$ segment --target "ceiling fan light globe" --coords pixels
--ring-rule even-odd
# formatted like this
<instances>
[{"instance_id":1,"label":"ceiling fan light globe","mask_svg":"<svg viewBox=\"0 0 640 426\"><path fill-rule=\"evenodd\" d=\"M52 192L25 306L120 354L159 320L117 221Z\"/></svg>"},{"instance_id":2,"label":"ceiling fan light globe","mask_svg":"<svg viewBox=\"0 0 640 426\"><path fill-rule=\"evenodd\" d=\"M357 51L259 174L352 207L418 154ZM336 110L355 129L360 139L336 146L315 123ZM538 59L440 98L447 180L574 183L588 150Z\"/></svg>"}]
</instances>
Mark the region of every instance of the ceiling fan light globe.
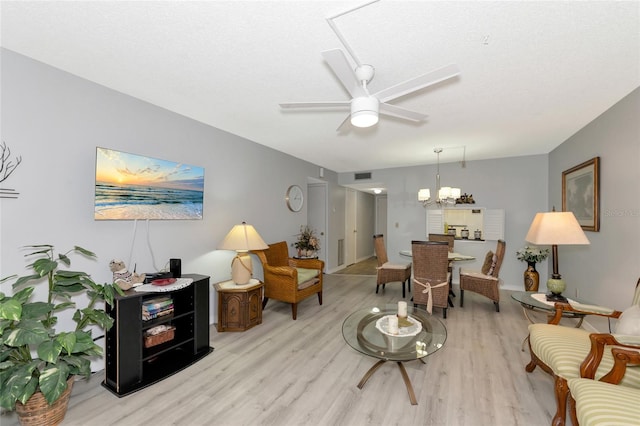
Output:
<instances>
[{"instance_id":1,"label":"ceiling fan light globe","mask_svg":"<svg viewBox=\"0 0 640 426\"><path fill-rule=\"evenodd\" d=\"M379 102L377 98L370 96L366 97L357 97L352 100L351 105L351 124L356 127L362 127L360 128L370 127L378 123Z\"/></svg>"},{"instance_id":2,"label":"ceiling fan light globe","mask_svg":"<svg viewBox=\"0 0 640 426\"><path fill-rule=\"evenodd\" d=\"M351 124L356 127L364 128L373 126L373 125L377 124L378 120L378 116L375 112L369 111L360 111L351 115Z\"/></svg>"}]
</instances>

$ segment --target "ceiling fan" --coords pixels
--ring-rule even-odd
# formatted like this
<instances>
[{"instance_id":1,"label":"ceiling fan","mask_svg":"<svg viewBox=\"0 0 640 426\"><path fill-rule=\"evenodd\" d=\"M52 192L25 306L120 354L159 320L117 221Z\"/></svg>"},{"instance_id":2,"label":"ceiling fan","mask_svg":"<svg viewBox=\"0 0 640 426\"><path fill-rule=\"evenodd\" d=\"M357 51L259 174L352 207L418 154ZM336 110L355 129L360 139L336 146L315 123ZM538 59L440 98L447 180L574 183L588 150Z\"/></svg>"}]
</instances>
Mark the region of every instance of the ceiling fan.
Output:
<instances>
[{"instance_id":1,"label":"ceiling fan","mask_svg":"<svg viewBox=\"0 0 640 426\"><path fill-rule=\"evenodd\" d=\"M349 119L352 125L358 127L370 127L377 123L379 114L386 115L415 122L420 122L426 119L428 115L387 103L400 97L457 76L460 72L456 64L448 65L372 94L368 90L367 85L372 80L375 70L371 65L363 64L352 69L343 51L339 49L333 49L322 52L324 58L347 91L352 96L352 100L337 101L301 102L281 103L280 107L284 109L299 108L350 108L350 114L344 122L339 126L338 131Z\"/></svg>"},{"instance_id":2,"label":"ceiling fan","mask_svg":"<svg viewBox=\"0 0 640 426\"><path fill-rule=\"evenodd\" d=\"M386 115L415 122L426 121L427 115L387 103L400 97L456 76L460 73L458 66L454 64L443 67L372 94L368 90L367 86L374 77L375 71L373 66L362 63L355 54L335 24L334 19L365 7L380 0L369 0L368 2L327 18L327 22L356 64L355 70L352 68L343 51L339 49L333 49L322 52L323 57L353 99L346 101L330 101L281 103L280 107L284 109L301 108L350 108L350 114L337 129L339 132L348 121L355 127L369 127L377 124L380 114Z\"/></svg>"}]
</instances>

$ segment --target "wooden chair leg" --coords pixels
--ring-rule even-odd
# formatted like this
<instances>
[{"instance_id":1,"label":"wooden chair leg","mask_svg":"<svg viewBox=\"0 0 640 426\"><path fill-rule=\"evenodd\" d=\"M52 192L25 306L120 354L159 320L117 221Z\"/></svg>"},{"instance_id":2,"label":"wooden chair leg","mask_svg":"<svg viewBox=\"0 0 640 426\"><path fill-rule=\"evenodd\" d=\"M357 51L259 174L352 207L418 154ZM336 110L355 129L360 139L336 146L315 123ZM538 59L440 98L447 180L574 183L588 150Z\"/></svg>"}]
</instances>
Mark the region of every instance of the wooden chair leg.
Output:
<instances>
[{"instance_id":1,"label":"wooden chair leg","mask_svg":"<svg viewBox=\"0 0 640 426\"><path fill-rule=\"evenodd\" d=\"M460 292L460 307L463 307L464 295L464 290L461 289Z\"/></svg>"},{"instance_id":2,"label":"wooden chair leg","mask_svg":"<svg viewBox=\"0 0 640 426\"><path fill-rule=\"evenodd\" d=\"M444 308L443 309L443 319L446 319L447 317L447 310L448 308L446 307Z\"/></svg>"},{"instance_id":3,"label":"wooden chair leg","mask_svg":"<svg viewBox=\"0 0 640 426\"><path fill-rule=\"evenodd\" d=\"M296 320L297 318L297 303L292 303L292 314L293 320Z\"/></svg>"},{"instance_id":4,"label":"wooden chair leg","mask_svg":"<svg viewBox=\"0 0 640 426\"><path fill-rule=\"evenodd\" d=\"M376 294L378 294L380 285L378 283L376 286Z\"/></svg>"},{"instance_id":5,"label":"wooden chair leg","mask_svg":"<svg viewBox=\"0 0 640 426\"><path fill-rule=\"evenodd\" d=\"M499 306L499 302L494 302L495 306L496 312L500 312Z\"/></svg>"},{"instance_id":6,"label":"wooden chair leg","mask_svg":"<svg viewBox=\"0 0 640 426\"><path fill-rule=\"evenodd\" d=\"M322 291L318 292L318 295L319 305L322 305Z\"/></svg>"},{"instance_id":7,"label":"wooden chair leg","mask_svg":"<svg viewBox=\"0 0 640 426\"><path fill-rule=\"evenodd\" d=\"M405 283L403 280L402 285L402 297L404 300L405 296Z\"/></svg>"},{"instance_id":8,"label":"wooden chair leg","mask_svg":"<svg viewBox=\"0 0 640 426\"><path fill-rule=\"evenodd\" d=\"M552 426L564 426L566 422L566 416L567 400L569 393L568 385L566 380L560 377L556 376L555 379L555 393L557 410L552 420Z\"/></svg>"},{"instance_id":9,"label":"wooden chair leg","mask_svg":"<svg viewBox=\"0 0 640 426\"><path fill-rule=\"evenodd\" d=\"M574 398L573 398L570 393L569 398L569 407L570 417L572 425L576 426L580 425L577 418L576 407L576 402Z\"/></svg>"},{"instance_id":10,"label":"wooden chair leg","mask_svg":"<svg viewBox=\"0 0 640 426\"><path fill-rule=\"evenodd\" d=\"M262 302L262 308L264 311L265 306L266 306L269 299L266 297L265 296Z\"/></svg>"}]
</instances>

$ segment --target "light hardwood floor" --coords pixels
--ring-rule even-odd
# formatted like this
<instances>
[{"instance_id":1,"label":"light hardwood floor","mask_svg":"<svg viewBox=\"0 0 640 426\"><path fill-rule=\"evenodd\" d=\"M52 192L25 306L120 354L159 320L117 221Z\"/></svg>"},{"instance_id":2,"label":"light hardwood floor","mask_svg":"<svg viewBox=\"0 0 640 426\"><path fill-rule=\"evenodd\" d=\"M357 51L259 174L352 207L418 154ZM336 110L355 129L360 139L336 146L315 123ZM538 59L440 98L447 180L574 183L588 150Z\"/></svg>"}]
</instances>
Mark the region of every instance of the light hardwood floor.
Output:
<instances>
[{"instance_id":1,"label":"light hardwood floor","mask_svg":"<svg viewBox=\"0 0 640 426\"><path fill-rule=\"evenodd\" d=\"M411 406L398 367L393 363L385 364L372 376L361 391L355 386L376 360L358 353L344 342L341 332L342 321L358 308L398 302L401 296L401 286L388 285L385 291L375 295L375 277L339 275L326 275L322 307L314 296L306 300L298 307L298 319L293 322L289 305L271 300L263 313L263 324L241 333L219 333L211 326L211 344L216 350L198 363L150 387L123 398L116 397L101 386L102 374L98 373L88 382L76 382L64 425L499 425L549 425L555 408L552 378L538 369L530 374L523 369L529 358L528 351L521 352L521 343L527 332L527 323L520 307L505 290L501 295L501 313L496 313L492 302L470 292L465 292L465 308L458 307L459 297L455 299L456 307L449 310L445 323L449 333L444 348L426 359L426 365L417 361L404 363L415 390L419 405ZM13 412L0 417L1 425L16 425L17 421ZM434 308L434 315L442 318L441 310Z\"/></svg>"}]
</instances>

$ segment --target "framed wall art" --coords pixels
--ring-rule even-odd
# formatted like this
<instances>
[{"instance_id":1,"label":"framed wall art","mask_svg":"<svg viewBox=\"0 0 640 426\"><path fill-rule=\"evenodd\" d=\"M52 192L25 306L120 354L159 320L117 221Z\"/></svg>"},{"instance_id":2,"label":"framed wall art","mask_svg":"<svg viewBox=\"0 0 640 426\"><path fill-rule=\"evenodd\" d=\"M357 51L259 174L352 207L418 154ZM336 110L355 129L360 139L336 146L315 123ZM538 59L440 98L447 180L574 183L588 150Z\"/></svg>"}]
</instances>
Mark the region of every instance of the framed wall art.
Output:
<instances>
[{"instance_id":1,"label":"framed wall art","mask_svg":"<svg viewBox=\"0 0 640 426\"><path fill-rule=\"evenodd\" d=\"M204 168L105 148L97 147L96 156L95 199L94 216L95 220L178 219L203 219Z\"/></svg>"},{"instance_id":2,"label":"framed wall art","mask_svg":"<svg viewBox=\"0 0 640 426\"><path fill-rule=\"evenodd\" d=\"M581 226L583 230L599 232L599 157L595 157L591 159L567 170L562 173L562 210L573 212Z\"/></svg>"}]
</instances>

